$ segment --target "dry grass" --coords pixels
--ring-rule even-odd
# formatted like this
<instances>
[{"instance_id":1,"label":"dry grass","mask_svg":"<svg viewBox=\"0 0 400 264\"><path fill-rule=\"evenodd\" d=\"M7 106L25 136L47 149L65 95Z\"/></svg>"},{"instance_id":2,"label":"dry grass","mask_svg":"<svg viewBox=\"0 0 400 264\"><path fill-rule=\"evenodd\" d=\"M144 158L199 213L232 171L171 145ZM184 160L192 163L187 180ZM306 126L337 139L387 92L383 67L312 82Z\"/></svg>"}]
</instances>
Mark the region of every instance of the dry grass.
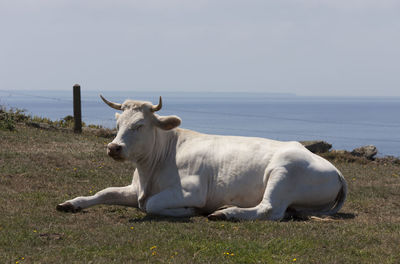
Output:
<instances>
[{"instance_id":1,"label":"dry grass","mask_svg":"<svg viewBox=\"0 0 400 264\"><path fill-rule=\"evenodd\" d=\"M0 131L0 256L1 263L56 263L60 262L99 263L270 263L400 263L400 166L394 163L376 162L350 162L336 158L334 162L347 178L349 185L348 199L341 213L328 221L319 220L275 222L252 221L248 222L209 222L203 217L179 219L167 218L150 218L133 208L110 206L97 206L75 214L60 213L55 210L57 203L79 195L88 195L106 187L127 185L131 181L132 167L128 164L116 163L105 155L105 145L109 140L92 135L77 135L66 132L41 130L20 125L15 132Z\"/></svg>"}]
</instances>

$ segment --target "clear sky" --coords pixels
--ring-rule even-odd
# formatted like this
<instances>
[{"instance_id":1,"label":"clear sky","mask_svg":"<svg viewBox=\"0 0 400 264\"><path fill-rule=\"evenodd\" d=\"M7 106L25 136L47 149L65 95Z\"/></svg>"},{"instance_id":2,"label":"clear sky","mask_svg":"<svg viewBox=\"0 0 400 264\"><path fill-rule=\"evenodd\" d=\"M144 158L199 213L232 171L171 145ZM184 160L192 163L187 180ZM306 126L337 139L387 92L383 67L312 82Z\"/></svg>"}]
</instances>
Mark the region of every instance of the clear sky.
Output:
<instances>
[{"instance_id":1,"label":"clear sky","mask_svg":"<svg viewBox=\"0 0 400 264\"><path fill-rule=\"evenodd\" d=\"M300 95L345 96L400 96L400 0L281 0L141 0L0 0L0 89L15 90L71 89L73 83L80 83L84 89L96 90L169 91L242 91L292 93Z\"/></svg>"}]
</instances>

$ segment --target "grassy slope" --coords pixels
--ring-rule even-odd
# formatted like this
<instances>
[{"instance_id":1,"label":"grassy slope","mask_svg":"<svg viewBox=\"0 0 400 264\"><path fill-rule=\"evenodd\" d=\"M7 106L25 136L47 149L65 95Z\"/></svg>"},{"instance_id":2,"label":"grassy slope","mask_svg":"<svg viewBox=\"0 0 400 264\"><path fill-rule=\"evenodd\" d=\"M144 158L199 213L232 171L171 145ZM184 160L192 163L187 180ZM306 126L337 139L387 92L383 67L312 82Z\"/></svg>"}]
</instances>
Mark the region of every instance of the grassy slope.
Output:
<instances>
[{"instance_id":1,"label":"grassy slope","mask_svg":"<svg viewBox=\"0 0 400 264\"><path fill-rule=\"evenodd\" d=\"M0 259L6 263L59 262L104 263L116 262L123 263L222 263L226 262L257 263L400 263L400 165L344 163L336 164L348 180L349 186L348 200L335 221L329 221L249 222L209 222L205 217L194 217L189 219L149 218L136 209L116 206L97 206L76 214L61 213L55 210L56 204L79 195L88 195L106 187L127 185L131 182L132 167L128 164L117 163L106 156L105 149L106 139L90 135L75 135L71 133L35 129L20 126L16 132L0 131Z\"/></svg>"}]
</instances>

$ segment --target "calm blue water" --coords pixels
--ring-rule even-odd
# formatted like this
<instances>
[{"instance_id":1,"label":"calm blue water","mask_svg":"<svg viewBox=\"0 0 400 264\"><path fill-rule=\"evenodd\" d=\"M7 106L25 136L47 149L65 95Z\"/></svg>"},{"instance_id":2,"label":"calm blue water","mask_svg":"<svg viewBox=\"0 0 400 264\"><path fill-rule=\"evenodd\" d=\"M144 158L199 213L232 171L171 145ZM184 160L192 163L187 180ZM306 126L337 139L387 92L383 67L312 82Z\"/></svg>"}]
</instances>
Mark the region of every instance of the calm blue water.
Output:
<instances>
[{"instance_id":1,"label":"calm blue water","mask_svg":"<svg viewBox=\"0 0 400 264\"><path fill-rule=\"evenodd\" d=\"M309 140L318 139L325 140L333 144L333 148L351 150L356 147L371 144L377 146L380 156L387 155L400 156L400 98L323 98L291 96L287 95L211 93L182 93L126 92L102 91L103 96L112 101L121 102L128 98L151 101L156 105L159 95L163 95L163 108L158 114L163 115L178 115L182 120L182 127L206 133L217 134L265 137L280 140ZM31 114L50 118L56 120L72 114L72 91L0 91L0 105L25 109ZM82 109L83 121L89 124L98 124L108 127L114 127L114 110L105 105L98 96L100 92L86 91L82 90Z\"/></svg>"}]
</instances>

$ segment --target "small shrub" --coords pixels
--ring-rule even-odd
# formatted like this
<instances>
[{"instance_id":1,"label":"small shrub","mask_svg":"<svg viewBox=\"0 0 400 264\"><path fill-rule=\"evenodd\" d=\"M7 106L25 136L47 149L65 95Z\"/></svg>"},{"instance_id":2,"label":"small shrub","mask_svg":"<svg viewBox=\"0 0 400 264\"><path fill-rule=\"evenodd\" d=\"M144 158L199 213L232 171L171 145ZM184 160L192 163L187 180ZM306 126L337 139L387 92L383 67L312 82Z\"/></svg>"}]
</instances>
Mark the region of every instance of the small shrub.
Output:
<instances>
[{"instance_id":1,"label":"small shrub","mask_svg":"<svg viewBox=\"0 0 400 264\"><path fill-rule=\"evenodd\" d=\"M98 125L90 124L86 127L97 129L101 129L104 127L102 125Z\"/></svg>"},{"instance_id":2,"label":"small shrub","mask_svg":"<svg viewBox=\"0 0 400 264\"><path fill-rule=\"evenodd\" d=\"M15 122L25 122L29 120L29 115L28 117L25 113L25 110L19 109L12 109L13 114Z\"/></svg>"},{"instance_id":3,"label":"small shrub","mask_svg":"<svg viewBox=\"0 0 400 264\"><path fill-rule=\"evenodd\" d=\"M72 128L74 125L74 120L73 116L69 115L67 115L67 116L59 120L53 121L50 119L37 116L30 117L29 116L27 121L30 121L36 123L43 123L49 125L50 127L57 128ZM86 125L83 121L82 123L82 127L85 127Z\"/></svg>"},{"instance_id":4,"label":"small shrub","mask_svg":"<svg viewBox=\"0 0 400 264\"><path fill-rule=\"evenodd\" d=\"M53 125L57 127L68 128L72 128L74 125L74 117L70 115L68 115L62 119L58 121L54 121L53 124ZM82 127L85 127L86 125L83 121L82 123Z\"/></svg>"},{"instance_id":5,"label":"small shrub","mask_svg":"<svg viewBox=\"0 0 400 264\"><path fill-rule=\"evenodd\" d=\"M34 117L29 117L29 118L31 122L40 123L45 123L51 125L55 124L54 123L53 121L48 118L45 118L37 116L32 116Z\"/></svg>"},{"instance_id":6,"label":"small shrub","mask_svg":"<svg viewBox=\"0 0 400 264\"><path fill-rule=\"evenodd\" d=\"M73 116L69 115L67 115L67 116L60 120L55 122L59 127L66 128L70 128L74 126L74 120Z\"/></svg>"},{"instance_id":7,"label":"small shrub","mask_svg":"<svg viewBox=\"0 0 400 264\"><path fill-rule=\"evenodd\" d=\"M4 109L0 109L0 129L3 130L7 130L11 131L15 130L15 123L16 123L13 115L12 112L7 111Z\"/></svg>"},{"instance_id":8,"label":"small shrub","mask_svg":"<svg viewBox=\"0 0 400 264\"><path fill-rule=\"evenodd\" d=\"M28 119L28 118L24 113L25 111L20 109L16 109L10 108L12 109L8 110L4 107L0 106L0 128L1 130L5 130L14 131L17 122L22 122Z\"/></svg>"}]
</instances>

